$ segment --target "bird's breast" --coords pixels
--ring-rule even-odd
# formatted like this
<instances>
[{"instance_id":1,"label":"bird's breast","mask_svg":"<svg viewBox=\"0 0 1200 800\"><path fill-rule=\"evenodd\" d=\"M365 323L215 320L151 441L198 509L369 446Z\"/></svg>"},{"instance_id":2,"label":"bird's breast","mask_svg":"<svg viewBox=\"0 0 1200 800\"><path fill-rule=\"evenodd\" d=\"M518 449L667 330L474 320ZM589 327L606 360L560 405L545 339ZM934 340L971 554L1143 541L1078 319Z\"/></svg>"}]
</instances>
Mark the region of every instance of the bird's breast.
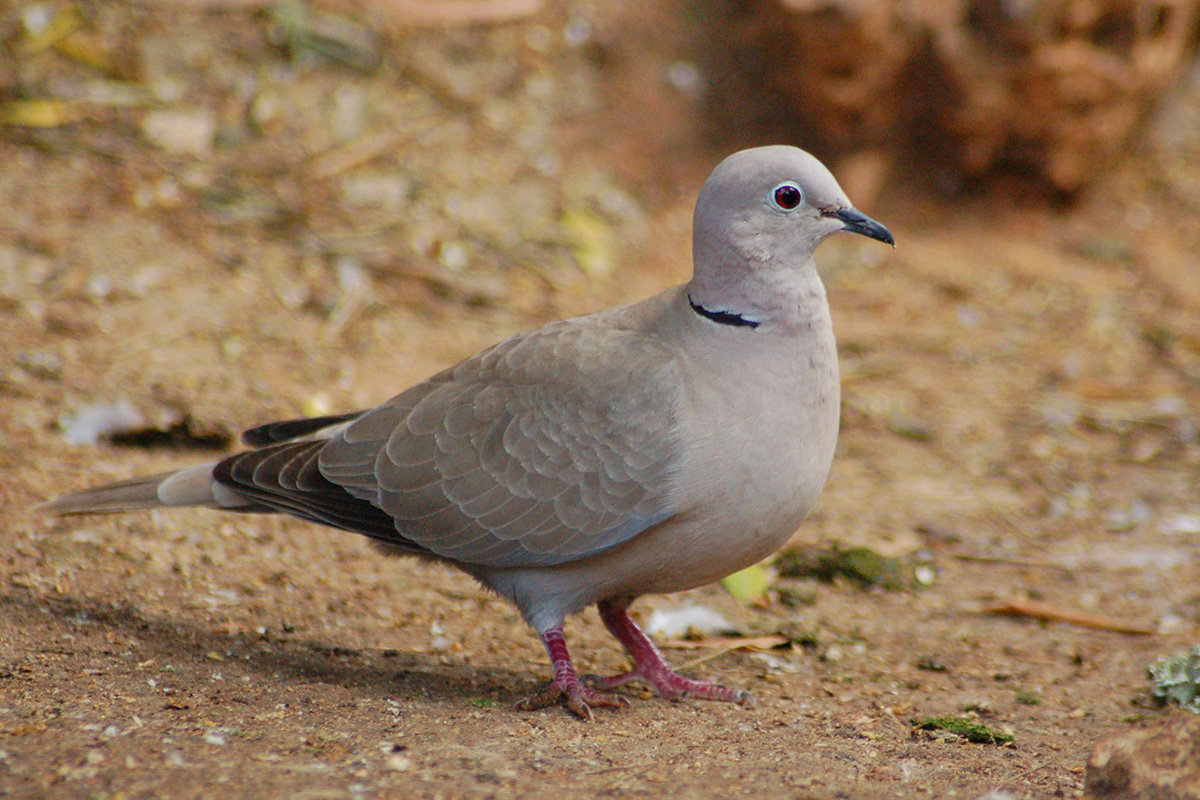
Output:
<instances>
[{"instance_id":1,"label":"bird's breast","mask_svg":"<svg viewBox=\"0 0 1200 800\"><path fill-rule=\"evenodd\" d=\"M670 422L678 449L672 470L669 507L677 511L668 519L609 551L550 569L494 570L477 576L502 594L512 598L535 627L541 619L553 621L605 598L680 591L703 585L769 557L791 537L819 495L829 471L837 436L839 395L836 355L831 330L805 342L782 341L771 344L769 358L741 344L705 343L705 353L681 350L676 367L682 375Z\"/></svg>"},{"instance_id":2,"label":"bird's breast","mask_svg":"<svg viewBox=\"0 0 1200 800\"><path fill-rule=\"evenodd\" d=\"M679 507L697 509L713 531L732 547L765 550L764 558L790 536L814 504L827 478L837 440L840 397L836 350L831 329L827 328L798 337L784 337L764 348L744 347L739 341L708 354L708 368L697 370L702 379L689 385L680 418L681 441L691 442L681 457L677 486L683 495Z\"/></svg>"}]
</instances>

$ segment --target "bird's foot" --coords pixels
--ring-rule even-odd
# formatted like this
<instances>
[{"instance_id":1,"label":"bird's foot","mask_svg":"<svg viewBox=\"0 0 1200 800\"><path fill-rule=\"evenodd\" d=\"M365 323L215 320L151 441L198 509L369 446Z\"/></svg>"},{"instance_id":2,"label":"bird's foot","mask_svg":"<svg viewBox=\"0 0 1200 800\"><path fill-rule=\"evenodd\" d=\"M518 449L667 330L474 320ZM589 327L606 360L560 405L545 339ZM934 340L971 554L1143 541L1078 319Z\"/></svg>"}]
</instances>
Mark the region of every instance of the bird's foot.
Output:
<instances>
[{"instance_id":1,"label":"bird's foot","mask_svg":"<svg viewBox=\"0 0 1200 800\"><path fill-rule=\"evenodd\" d=\"M563 701L572 712L587 722L593 720L592 707L620 708L630 704L624 697L601 694L581 684L566 647L562 626L558 625L548 629L540 635L550 657L554 678L546 689L517 703L514 709L524 711L543 708Z\"/></svg>"},{"instance_id":2,"label":"bird's foot","mask_svg":"<svg viewBox=\"0 0 1200 800\"><path fill-rule=\"evenodd\" d=\"M592 707L616 708L627 707L630 703L625 697L608 694L603 694L581 684L577 679L569 683L555 679L546 689L521 700L515 706L515 710L528 711L543 708L562 702L575 714L586 721L593 721Z\"/></svg>"},{"instance_id":3,"label":"bird's foot","mask_svg":"<svg viewBox=\"0 0 1200 800\"><path fill-rule=\"evenodd\" d=\"M600 692L606 692L629 683L637 681L649 684L659 696L675 701L690 698L729 702L745 706L753 706L753 697L749 692L729 688L714 682L695 680L681 676L663 662L655 663L644 662L628 672L611 676L584 676L587 686Z\"/></svg>"},{"instance_id":4,"label":"bird's foot","mask_svg":"<svg viewBox=\"0 0 1200 800\"><path fill-rule=\"evenodd\" d=\"M605 677L588 676L588 685L600 691L610 690L633 681L642 681L649 684L660 696L672 700L679 700L686 697L734 703L745 706L753 706L753 698L748 692L729 688L716 683L685 678L671 668L655 645L636 624L629 614L626 601L602 601L597 605L601 618L611 633L622 643L633 659L634 668L623 674Z\"/></svg>"}]
</instances>

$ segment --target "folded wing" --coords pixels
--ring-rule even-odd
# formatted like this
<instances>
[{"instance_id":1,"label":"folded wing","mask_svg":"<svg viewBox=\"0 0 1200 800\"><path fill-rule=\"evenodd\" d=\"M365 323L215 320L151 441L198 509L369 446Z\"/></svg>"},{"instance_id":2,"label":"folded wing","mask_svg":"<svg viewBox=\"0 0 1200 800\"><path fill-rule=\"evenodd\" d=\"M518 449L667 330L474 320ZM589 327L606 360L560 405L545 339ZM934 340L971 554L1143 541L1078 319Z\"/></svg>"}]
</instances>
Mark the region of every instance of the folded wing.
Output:
<instances>
[{"instance_id":1,"label":"folded wing","mask_svg":"<svg viewBox=\"0 0 1200 800\"><path fill-rule=\"evenodd\" d=\"M671 360L653 341L632 331L567 322L553 325L508 341L434 377L357 418L329 439L277 444L226 459L214 473L218 481L254 501L297 516L367 534L406 549L467 563L498 567L553 565L602 552L671 517L670 484L676 457L673 435L679 391Z\"/></svg>"}]
</instances>

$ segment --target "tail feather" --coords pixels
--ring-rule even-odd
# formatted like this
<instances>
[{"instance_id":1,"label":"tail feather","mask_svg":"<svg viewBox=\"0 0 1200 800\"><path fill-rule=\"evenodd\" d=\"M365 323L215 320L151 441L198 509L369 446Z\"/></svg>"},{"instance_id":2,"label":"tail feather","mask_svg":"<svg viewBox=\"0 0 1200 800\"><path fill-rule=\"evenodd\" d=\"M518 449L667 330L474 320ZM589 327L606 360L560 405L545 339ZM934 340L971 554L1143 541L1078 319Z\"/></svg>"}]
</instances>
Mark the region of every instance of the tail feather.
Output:
<instances>
[{"instance_id":1,"label":"tail feather","mask_svg":"<svg viewBox=\"0 0 1200 800\"><path fill-rule=\"evenodd\" d=\"M30 510L34 513L54 515L119 512L169 506L193 506L250 510L254 504L214 481L212 474L216 461L176 471L135 478L62 496L40 504Z\"/></svg>"}]
</instances>

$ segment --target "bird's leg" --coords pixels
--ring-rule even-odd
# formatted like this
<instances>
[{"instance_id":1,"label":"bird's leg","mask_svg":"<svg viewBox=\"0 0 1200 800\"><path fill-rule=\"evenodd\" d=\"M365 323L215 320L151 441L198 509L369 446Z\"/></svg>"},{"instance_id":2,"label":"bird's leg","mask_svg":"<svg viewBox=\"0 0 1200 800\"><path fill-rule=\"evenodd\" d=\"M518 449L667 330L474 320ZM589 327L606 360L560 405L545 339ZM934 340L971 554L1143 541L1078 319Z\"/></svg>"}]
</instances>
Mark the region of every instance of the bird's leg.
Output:
<instances>
[{"instance_id":1,"label":"bird's leg","mask_svg":"<svg viewBox=\"0 0 1200 800\"><path fill-rule=\"evenodd\" d=\"M628 603L615 601L601 601L598 605L600 616L607 628L624 646L634 661L633 669L623 674L605 677L588 676L589 685L603 692L639 679L650 684L660 696L674 700L690 697L749 705L754 701L748 692L728 688L716 683L685 678L671 669L657 647L636 624L627 611Z\"/></svg>"},{"instance_id":2,"label":"bird's leg","mask_svg":"<svg viewBox=\"0 0 1200 800\"><path fill-rule=\"evenodd\" d=\"M551 660L554 677L549 687L535 695L519 701L515 706L517 710L533 710L555 704L563 700L571 711L589 722L592 718L591 707L620 707L628 705L628 701L622 698L601 694L581 684L567 648L562 626L557 625L540 634Z\"/></svg>"}]
</instances>

